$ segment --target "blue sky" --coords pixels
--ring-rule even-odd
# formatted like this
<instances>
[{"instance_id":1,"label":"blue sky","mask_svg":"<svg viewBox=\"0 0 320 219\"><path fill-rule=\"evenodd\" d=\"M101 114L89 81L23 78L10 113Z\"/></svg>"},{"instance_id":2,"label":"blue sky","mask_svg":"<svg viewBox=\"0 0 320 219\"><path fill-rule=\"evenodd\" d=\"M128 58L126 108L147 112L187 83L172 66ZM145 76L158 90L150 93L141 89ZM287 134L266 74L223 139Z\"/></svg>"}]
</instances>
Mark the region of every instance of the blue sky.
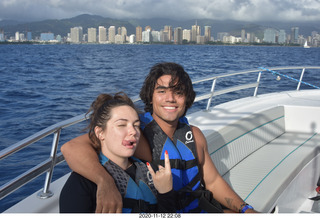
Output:
<instances>
[{"instance_id":1,"label":"blue sky","mask_svg":"<svg viewBox=\"0 0 320 219\"><path fill-rule=\"evenodd\" d=\"M242 21L305 21L320 21L320 0L0 0L0 20L14 20L33 21L47 19L60 19L73 17L82 14L87 14L100 15L106 17L118 19L143 18L167 18L176 20L197 19L205 18L222 20L227 19L232 19Z\"/></svg>"}]
</instances>

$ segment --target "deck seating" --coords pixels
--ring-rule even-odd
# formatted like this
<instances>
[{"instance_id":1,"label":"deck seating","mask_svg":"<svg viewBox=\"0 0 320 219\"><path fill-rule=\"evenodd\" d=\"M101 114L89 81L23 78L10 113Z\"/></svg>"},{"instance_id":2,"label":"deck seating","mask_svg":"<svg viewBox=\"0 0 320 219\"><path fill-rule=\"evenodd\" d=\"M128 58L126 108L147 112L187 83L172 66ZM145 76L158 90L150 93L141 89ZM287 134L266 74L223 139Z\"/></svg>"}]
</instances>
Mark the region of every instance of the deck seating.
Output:
<instances>
[{"instance_id":1,"label":"deck seating","mask_svg":"<svg viewBox=\"0 0 320 219\"><path fill-rule=\"evenodd\" d=\"M274 207L273 205L287 184L290 183L308 161L319 153L320 139L320 134L291 132L286 132L285 125L284 106L278 106L250 116L242 119L227 126L216 132L205 132L206 137L208 142L209 152L218 170L223 177L240 196L247 202L253 205L259 211L268 212Z\"/></svg>"}]
</instances>

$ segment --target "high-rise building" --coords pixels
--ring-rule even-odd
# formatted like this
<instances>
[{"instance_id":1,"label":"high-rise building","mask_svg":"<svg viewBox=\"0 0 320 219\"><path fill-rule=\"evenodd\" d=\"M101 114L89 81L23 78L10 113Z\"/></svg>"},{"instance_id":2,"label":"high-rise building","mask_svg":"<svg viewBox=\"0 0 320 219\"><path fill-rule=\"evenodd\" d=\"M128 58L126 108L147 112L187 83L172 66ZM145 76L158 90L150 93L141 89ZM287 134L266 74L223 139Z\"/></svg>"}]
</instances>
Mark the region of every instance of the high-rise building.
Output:
<instances>
[{"instance_id":1,"label":"high-rise building","mask_svg":"<svg viewBox=\"0 0 320 219\"><path fill-rule=\"evenodd\" d=\"M107 31L105 27L103 26L99 26L99 43L106 43L107 41Z\"/></svg>"},{"instance_id":2,"label":"high-rise building","mask_svg":"<svg viewBox=\"0 0 320 219\"><path fill-rule=\"evenodd\" d=\"M15 41L20 41L20 34L21 33L17 32L15 34Z\"/></svg>"},{"instance_id":3,"label":"high-rise building","mask_svg":"<svg viewBox=\"0 0 320 219\"><path fill-rule=\"evenodd\" d=\"M169 34L168 36L169 33L164 31L163 29L161 30L160 31L160 42L169 42Z\"/></svg>"},{"instance_id":4,"label":"high-rise building","mask_svg":"<svg viewBox=\"0 0 320 219\"><path fill-rule=\"evenodd\" d=\"M196 42L197 36L199 36L201 33L200 28L201 27L197 25L193 25L191 31L191 41Z\"/></svg>"},{"instance_id":5,"label":"high-rise building","mask_svg":"<svg viewBox=\"0 0 320 219\"><path fill-rule=\"evenodd\" d=\"M191 41L191 31L188 29L184 29L183 32L183 40L187 40L185 41L189 42Z\"/></svg>"},{"instance_id":6,"label":"high-rise building","mask_svg":"<svg viewBox=\"0 0 320 219\"><path fill-rule=\"evenodd\" d=\"M204 29L205 27L204 31L205 31L204 35L205 39L204 38L205 42L209 42L211 39L211 26L205 26Z\"/></svg>"},{"instance_id":7,"label":"high-rise building","mask_svg":"<svg viewBox=\"0 0 320 219\"><path fill-rule=\"evenodd\" d=\"M115 36L116 30L115 26L110 26L108 29L108 39L109 43L115 43Z\"/></svg>"},{"instance_id":8,"label":"high-rise building","mask_svg":"<svg viewBox=\"0 0 320 219\"><path fill-rule=\"evenodd\" d=\"M197 32L197 26L195 25L193 25L191 29L191 40L192 42L196 42Z\"/></svg>"},{"instance_id":9,"label":"high-rise building","mask_svg":"<svg viewBox=\"0 0 320 219\"><path fill-rule=\"evenodd\" d=\"M24 33L20 33L19 40L21 41L25 41L25 34Z\"/></svg>"},{"instance_id":10,"label":"high-rise building","mask_svg":"<svg viewBox=\"0 0 320 219\"><path fill-rule=\"evenodd\" d=\"M126 27L122 26L124 27L121 27L121 35L123 38L125 43L127 36L127 31Z\"/></svg>"},{"instance_id":11,"label":"high-rise building","mask_svg":"<svg viewBox=\"0 0 320 219\"><path fill-rule=\"evenodd\" d=\"M197 40L197 36L201 35L201 30L199 24L198 26L196 21L196 24L192 26L191 33L191 41L196 42Z\"/></svg>"},{"instance_id":12,"label":"high-rise building","mask_svg":"<svg viewBox=\"0 0 320 219\"><path fill-rule=\"evenodd\" d=\"M124 43L124 39L122 35L118 34L116 35L115 36L115 42L113 43L118 44L123 44Z\"/></svg>"},{"instance_id":13,"label":"high-rise building","mask_svg":"<svg viewBox=\"0 0 320 219\"><path fill-rule=\"evenodd\" d=\"M241 31L241 40L242 42L246 42L246 32L243 28Z\"/></svg>"},{"instance_id":14,"label":"high-rise building","mask_svg":"<svg viewBox=\"0 0 320 219\"><path fill-rule=\"evenodd\" d=\"M279 30L278 37L278 43L282 44L286 43L286 34L285 30Z\"/></svg>"},{"instance_id":15,"label":"high-rise building","mask_svg":"<svg viewBox=\"0 0 320 219\"><path fill-rule=\"evenodd\" d=\"M158 31L153 30L152 32L151 30L151 41L154 42L160 42L160 32Z\"/></svg>"},{"instance_id":16,"label":"high-rise building","mask_svg":"<svg viewBox=\"0 0 320 219\"><path fill-rule=\"evenodd\" d=\"M96 37L97 32L96 28L88 28L88 43L96 43L97 41L97 35Z\"/></svg>"},{"instance_id":17,"label":"high-rise building","mask_svg":"<svg viewBox=\"0 0 320 219\"><path fill-rule=\"evenodd\" d=\"M142 42L142 27L138 26L137 28L136 26L136 42Z\"/></svg>"},{"instance_id":18,"label":"high-rise building","mask_svg":"<svg viewBox=\"0 0 320 219\"><path fill-rule=\"evenodd\" d=\"M83 36L83 32L82 27L73 27L70 32L71 40L72 43L81 43L82 41Z\"/></svg>"},{"instance_id":19,"label":"high-rise building","mask_svg":"<svg viewBox=\"0 0 320 219\"><path fill-rule=\"evenodd\" d=\"M182 28L180 27L178 27L174 29L174 43L177 44L182 44L182 38L183 40Z\"/></svg>"},{"instance_id":20,"label":"high-rise building","mask_svg":"<svg viewBox=\"0 0 320 219\"><path fill-rule=\"evenodd\" d=\"M151 32L149 28L147 31L143 31L142 34L142 42L150 43L152 38Z\"/></svg>"},{"instance_id":21,"label":"high-rise building","mask_svg":"<svg viewBox=\"0 0 320 219\"><path fill-rule=\"evenodd\" d=\"M27 41L32 41L32 32L28 31L27 34Z\"/></svg>"},{"instance_id":22,"label":"high-rise building","mask_svg":"<svg viewBox=\"0 0 320 219\"><path fill-rule=\"evenodd\" d=\"M291 36L290 40L291 38L291 43L298 43L299 33L299 27L292 27L291 30Z\"/></svg>"},{"instance_id":23,"label":"high-rise building","mask_svg":"<svg viewBox=\"0 0 320 219\"><path fill-rule=\"evenodd\" d=\"M132 33L129 37L129 43L133 44L134 43L136 42L136 36L133 34Z\"/></svg>"},{"instance_id":24,"label":"high-rise building","mask_svg":"<svg viewBox=\"0 0 320 219\"><path fill-rule=\"evenodd\" d=\"M277 31L275 29L271 28L268 28L264 30L264 36L263 41L265 42L272 43L276 43L276 41Z\"/></svg>"},{"instance_id":25,"label":"high-rise building","mask_svg":"<svg viewBox=\"0 0 320 219\"><path fill-rule=\"evenodd\" d=\"M172 27L167 25L165 26L164 27L164 33L167 33L167 39L165 39L166 41L164 42L171 42L172 40Z\"/></svg>"},{"instance_id":26,"label":"high-rise building","mask_svg":"<svg viewBox=\"0 0 320 219\"><path fill-rule=\"evenodd\" d=\"M255 42L252 40L252 36L251 33L246 33L246 38L247 42L252 43L250 42Z\"/></svg>"}]
</instances>

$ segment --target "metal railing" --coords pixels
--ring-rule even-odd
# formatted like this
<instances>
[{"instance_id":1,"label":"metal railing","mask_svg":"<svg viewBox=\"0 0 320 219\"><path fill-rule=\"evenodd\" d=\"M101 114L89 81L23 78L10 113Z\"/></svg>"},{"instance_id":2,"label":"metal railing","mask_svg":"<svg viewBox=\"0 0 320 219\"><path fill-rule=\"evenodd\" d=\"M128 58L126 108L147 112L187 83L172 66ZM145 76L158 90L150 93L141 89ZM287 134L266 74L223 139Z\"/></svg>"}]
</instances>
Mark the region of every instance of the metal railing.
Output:
<instances>
[{"instance_id":1,"label":"metal railing","mask_svg":"<svg viewBox=\"0 0 320 219\"><path fill-rule=\"evenodd\" d=\"M0 199L1 199L10 194L22 186L46 172L47 172L45 180L44 187L42 192L38 194L38 198L47 198L53 195L49 189L52 177L54 167L65 160L61 152L57 154L57 150L60 137L61 130L65 128L81 122L85 120L85 114L83 114L72 118L53 125L34 134L12 145L5 149L0 152L0 160L1 160L7 157L48 136L53 134L53 138L52 143L50 157L46 160L27 171L5 184L0 187Z\"/></svg>"},{"instance_id":2,"label":"metal railing","mask_svg":"<svg viewBox=\"0 0 320 219\"><path fill-rule=\"evenodd\" d=\"M54 167L65 160L61 152L57 154L57 152L61 130L65 128L76 124L86 120L85 113L51 126L43 130L38 132L33 135L18 142L0 152L0 160L1 160L34 143L44 138L45 137L53 134L53 139L51 149L50 157L46 160L0 187L0 199L1 199L10 194L22 186L46 172L46 176L43 190L38 195L38 197L43 199L51 197L53 194L49 191ZM193 84L197 84L208 81L212 81L211 89L209 93L202 94L196 97L195 102L198 102L203 100L207 100L206 110L209 110L213 97L232 92L250 88L255 88L254 91L253 96L257 96L259 86L261 78L261 74L266 70L258 69L253 70L229 73L194 81ZM219 79L239 75L253 74L257 74L257 78L255 83L250 83L222 89L216 91L216 85ZM320 66L312 66L306 67L300 66L298 67L278 67L267 69L272 71L301 69L300 79L296 89L299 90L306 69L320 69ZM140 99L137 95L131 99L135 102L140 101Z\"/></svg>"}]
</instances>

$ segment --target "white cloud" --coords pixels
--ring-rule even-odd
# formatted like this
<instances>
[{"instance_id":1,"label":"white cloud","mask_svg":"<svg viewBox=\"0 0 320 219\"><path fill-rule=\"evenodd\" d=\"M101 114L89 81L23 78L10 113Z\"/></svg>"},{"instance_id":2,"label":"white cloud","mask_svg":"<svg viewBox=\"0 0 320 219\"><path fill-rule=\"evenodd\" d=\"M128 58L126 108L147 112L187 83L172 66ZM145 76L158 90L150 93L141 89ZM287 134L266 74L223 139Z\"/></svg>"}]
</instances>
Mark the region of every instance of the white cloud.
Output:
<instances>
[{"instance_id":1,"label":"white cloud","mask_svg":"<svg viewBox=\"0 0 320 219\"><path fill-rule=\"evenodd\" d=\"M17 0L2 0L0 3L0 19L38 20L43 19L50 19L54 18L58 19L71 17L85 13L120 19L135 18L159 18L157 17L176 19L198 19L202 18L221 19L233 19L247 21L282 21L286 20L295 21L299 20L308 21L320 21L320 0L196 0L178 0L174 1L170 0L102 0L98 1L90 0Z\"/></svg>"}]
</instances>

